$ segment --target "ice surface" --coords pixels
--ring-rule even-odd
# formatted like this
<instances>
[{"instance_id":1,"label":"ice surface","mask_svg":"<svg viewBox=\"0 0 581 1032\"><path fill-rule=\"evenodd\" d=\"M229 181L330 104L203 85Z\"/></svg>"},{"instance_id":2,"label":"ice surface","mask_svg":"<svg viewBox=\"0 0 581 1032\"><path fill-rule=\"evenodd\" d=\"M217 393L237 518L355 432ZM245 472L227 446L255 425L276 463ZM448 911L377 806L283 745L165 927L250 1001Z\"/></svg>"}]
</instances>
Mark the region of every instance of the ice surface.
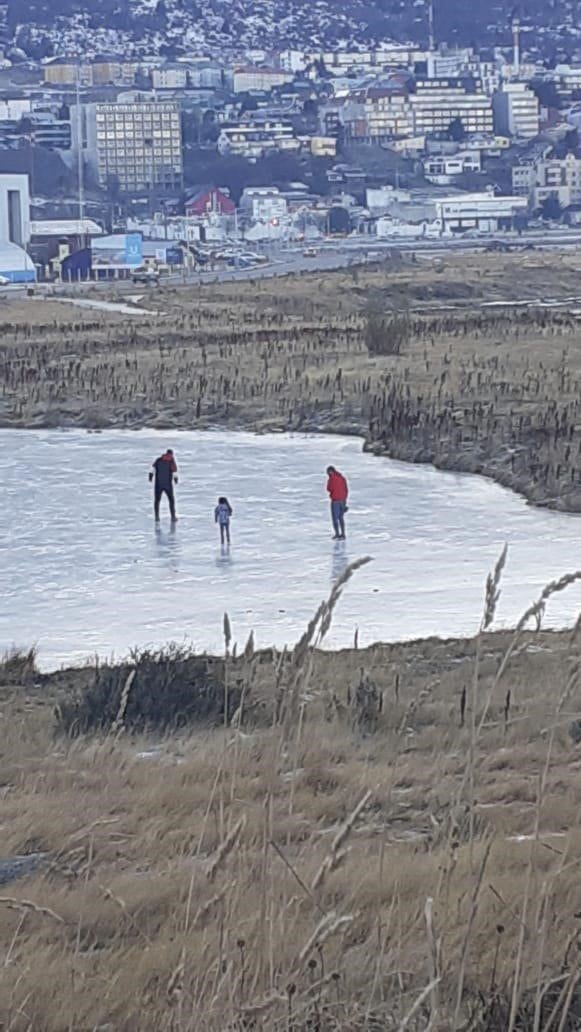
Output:
<instances>
[{"instance_id":1,"label":"ice surface","mask_svg":"<svg viewBox=\"0 0 581 1032\"><path fill-rule=\"evenodd\" d=\"M375 561L354 576L337 610L328 645L334 647L350 645L357 627L361 644L437 634L445 636L472 634L480 621L485 577L508 540L509 558L498 614L500 624L514 621L547 580L580 566L581 521L576 517L533 509L517 496L484 479L438 472L430 467L401 464L363 454L360 440L330 436L279 435L257 436L248 433L29 431L0 431L2 502L0 509L0 649L37 643L45 669L97 654L123 656L134 646L189 640L198 648L222 649L223 613L228 611L236 640L242 645L252 628L259 646L294 642L337 576L355 558L371 554ZM154 527L148 471L152 461L169 445L174 447L181 474L177 492L180 521L172 533L166 509L159 532ZM331 462L347 474L351 488L348 542L332 542L324 470ZM234 508L231 552L221 551L212 513L219 494L227 494ZM574 588L550 603L547 624L572 623L581 604L581 589Z\"/></svg>"}]
</instances>

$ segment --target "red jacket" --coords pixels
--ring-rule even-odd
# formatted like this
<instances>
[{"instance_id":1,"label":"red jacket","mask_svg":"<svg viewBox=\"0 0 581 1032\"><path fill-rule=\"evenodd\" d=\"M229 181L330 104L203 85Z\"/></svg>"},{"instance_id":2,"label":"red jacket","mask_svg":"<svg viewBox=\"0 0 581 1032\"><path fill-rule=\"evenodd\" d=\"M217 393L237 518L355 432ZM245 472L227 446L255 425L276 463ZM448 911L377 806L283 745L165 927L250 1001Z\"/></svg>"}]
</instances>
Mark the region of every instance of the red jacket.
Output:
<instances>
[{"instance_id":1,"label":"red jacket","mask_svg":"<svg viewBox=\"0 0 581 1032\"><path fill-rule=\"evenodd\" d=\"M337 471L329 474L327 485L327 490L330 496L332 502L338 501L342 502L346 502L348 497L348 486L345 477Z\"/></svg>"}]
</instances>

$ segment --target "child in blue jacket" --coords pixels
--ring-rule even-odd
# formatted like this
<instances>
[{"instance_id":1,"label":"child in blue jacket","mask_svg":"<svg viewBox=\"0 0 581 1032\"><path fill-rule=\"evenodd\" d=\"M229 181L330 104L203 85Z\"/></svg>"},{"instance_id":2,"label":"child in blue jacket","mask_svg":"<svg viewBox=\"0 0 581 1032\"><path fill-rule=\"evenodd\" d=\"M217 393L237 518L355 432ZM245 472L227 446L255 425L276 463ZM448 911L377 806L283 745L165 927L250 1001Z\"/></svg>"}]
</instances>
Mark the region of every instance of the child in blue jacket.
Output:
<instances>
[{"instance_id":1,"label":"child in blue jacket","mask_svg":"<svg viewBox=\"0 0 581 1032\"><path fill-rule=\"evenodd\" d=\"M215 521L219 526L222 546L225 542L230 545L230 519L233 514L233 510L227 498L222 496L218 498L218 503L215 509Z\"/></svg>"}]
</instances>

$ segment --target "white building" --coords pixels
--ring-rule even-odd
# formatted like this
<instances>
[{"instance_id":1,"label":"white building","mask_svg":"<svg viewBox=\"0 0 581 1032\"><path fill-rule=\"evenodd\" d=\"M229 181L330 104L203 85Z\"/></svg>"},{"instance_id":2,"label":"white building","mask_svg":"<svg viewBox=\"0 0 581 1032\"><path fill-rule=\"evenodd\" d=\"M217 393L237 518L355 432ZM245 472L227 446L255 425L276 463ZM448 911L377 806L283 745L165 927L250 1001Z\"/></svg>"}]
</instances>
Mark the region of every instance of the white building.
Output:
<instances>
[{"instance_id":1,"label":"white building","mask_svg":"<svg viewBox=\"0 0 581 1032\"><path fill-rule=\"evenodd\" d=\"M435 155L424 160L423 165L424 176L429 181L438 185L446 185L452 182L455 177L465 174L481 172L482 167L480 150L465 150L452 155Z\"/></svg>"},{"instance_id":2,"label":"white building","mask_svg":"<svg viewBox=\"0 0 581 1032\"><path fill-rule=\"evenodd\" d=\"M378 238L385 239L407 239L438 238L442 233L441 223L438 219L430 220L424 219L417 222L410 222L390 216L382 216L375 222L375 233Z\"/></svg>"},{"instance_id":3,"label":"white building","mask_svg":"<svg viewBox=\"0 0 581 1032\"><path fill-rule=\"evenodd\" d=\"M527 198L514 196L499 196L490 191L472 194L459 194L446 198L437 199L435 203L437 218L441 224L443 233L473 230L484 232L494 232L502 228L511 228L515 215L526 213L528 206Z\"/></svg>"},{"instance_id":4,"label":"white building","mask_svg":"<svg viewBox=\"0 0 581 1032\"><path fill-rule=\"evenodd\" d=\"M581 94L581 64L573 65L558 64L554 70L553 75L557 90L565 99L569 99L576 95Z\"/></svg>"},{"instance_id":5,"label":"white building","mask_svg":"<svg viewBox=\"0 0 581 1032\"><path fill-rule=\"evenodd\" d=\"M277 187L250 187L244 189L240 201L240 210L249 216L252 221L269 222L281 221L287 214L288 208L286 199L282 196Z\"/></svg>"},{"instance_id":6,"label":"white building","mask_svg":"<svg viewBox=\"0 0 581 1032\"><path fill-rule=\"evenodd\" d=\"M20 174L0 174L0 275L14 282L33 282L36 278L35 266L25 250L30 240L30 200L28 175Z\"/></svg>"},{"instance_id":7,"label":"white building","mask_svg":"<svg viewBox=\"0 0 581 1032\"><path fill-rule=\"evenodd\" d=\"M177 103L165 101L136 101L128 103L97 104L95 112L96 122L96 144L99 184L105 186L112 181L117 181L124 192L144 191L155 188L172 191L181 188L183 173L182 143L180 110Z\"/></svg>"},{"instance_id":8,"label":"white building","mask_svg":"<svg viewBox=\"0 0 581 1032\"><path fill-rule=\"evenodd\" d=\"M386 186L366 189L365 203L366 207L372 215L388 212L393 205L408 203L411 199L410 191L398 189L390 185Z\"/></svg>"},{"instance_id":9,"label":"white building","mask_svg":"<svg viewBox=\"0 0 581 1032\"><path fill-rule=\"evenodd\" d=\"M264 122L242 123L229 126L223 125L217 143L218 151L222 154L233 154L242 156L254 161L270 152L278 150L295 154L300 148L300 141L295 137L293 126L289 123L276 120L265 120Z\"/></svg>"},{"instance_id":10,"label":"white building","mask_svg":"<svg viewBox=\"0 0 581 1032\"><path fill-rule=\"evenodd\" d=\"M345 102L339 112L340 118L349 139L372 142L388 141L408 138L414 135L414 115L409 95L405 89L396 90L387 88L370 87L362 91L354 93Z\"/></svg>"},{"instance_id":11,"label":"white building","mask_svg":"<svg viewBox=\"0 0 581 1032\"><path fill-rule=\"evenodd\" d=\"M189 78L191 87L197 89L217 89L224 85L225 76L225 72L219 65L206 62L202 63L188 63L189 73Z\"/></svg>"},{"instance_id":12,"label":"white building","mask_svg":"<svg viewBox=\"0 0 581 1032\"><path fill-rule=\"evenodd\" d=\"M260 68L248 66L234 69L233 78L233 93L254 92L270 92L274 87L283 85L293 80L293 74L282 69Z\"/></svg>"},{"instance_id":13,"label":"white building","mask_svg":"<svg viewBox=\"0 0 581 1032\"><path fill-rule=\"evenodd\" d=\"M427 74L430 79L438 79L448 77L458 77L465 73L467 68L473 57L473 50L470 48L455 48L450 50L446 49L430 51L427 57Z\"/></svg>"},{"instance_id":14,"label":"white building","mask_svg":"<svg viewBox=\"0 0 581 1032\"><path fill-rule=\"evenodd\" d=\"M495 128L497 132L524 139L531 139L537 136L539 132L539 101L532 89L524 82L505 82L500 90L496 92L493 99Z\"/></svg>"},{"instance_id":15,"label":"white building","mask_svg":"<svg viewBox=\"0 0 581 1032\"><path fill-rule=\"evenodd\" d=\"M422 80L417 83L417 91L409 97L414 119L414 131L416 135L428 135L447 132L451 124L459 120L466 134L492 132L494 125L492 99L480 91L472 92L463 82L450 79L434 80Z\"/></svg>"},{"instance_id":16,"label":"white building","mask_svg":"<svg viewBox=\"0 0 581 1032\"><path fill-rule=\"evenodd\" d=\"M564 159L550 158L545 155L538 158L514 167L512 171L512 183L514 192L529 199L532 208L539 209L548 198L555 198L563 208L581 204L581 158L577 158L573 153L568 153Z\"/></svg>"},{"instance_id":17,"label":"white building","mask_svg":"<svg viewBox=\"0 0 581 1032\"><path fill-rule=\"evenodd\" d=\"M154 89L165 89L174 90L185 89L188 84L188 75L187 68L179 65L168 65L163 67L153 69L152 74L152 84Z\"/></svg>"},{"instance_id":18,"label":"white building","mask_svg":"<svg viewBox=\"0 0 581 1032\"><path fill-rule=\"evenodd\" d=\"M32 108L32 103L30 99L26 98L19 98L15 99L0 99L0 121L12 121L17 122L30 115Z\"/></svg>"},{"instance_id":19,"label":"white building","mask_svg":"<svg viewBox=\"0 0 581 1032\"><path fill-rule=\"evenodd\" d=\"M429 79L440 79L448 77L462 78L471 77L480 82L482 90L486 95L491 96L500 84L501 78L500 68L495 61L483 61L475 54L471 48L457 48L432 51L427 56L427 73Z\"/></svg>"},{"instance_id":20,"label":"white building","mask_svg":"<svg viewBox=\"0 0 581 1032\"><path fill-rule=\"evenodd\" d=\"M420 61L426 57L425 53L419 48L404 44L387 43L370 50L337 50L321 53L316 56L323 61L326 71L333 75L342 74L352 69L378 70L400 68L411 68L415 62Z\"/></svg>"},{"instance_id":21,"label":"white building","mask_svg":"<svg viewBox=\"0 0 581 1032\"><path fill-rule=\"evenodd\" d=\"M308 63L308 58L304 51L288 49L279 53L278 61L280 68L285 72L290 73L294 76L298 72L304 72Z\"/></svg>"}]
</instances>

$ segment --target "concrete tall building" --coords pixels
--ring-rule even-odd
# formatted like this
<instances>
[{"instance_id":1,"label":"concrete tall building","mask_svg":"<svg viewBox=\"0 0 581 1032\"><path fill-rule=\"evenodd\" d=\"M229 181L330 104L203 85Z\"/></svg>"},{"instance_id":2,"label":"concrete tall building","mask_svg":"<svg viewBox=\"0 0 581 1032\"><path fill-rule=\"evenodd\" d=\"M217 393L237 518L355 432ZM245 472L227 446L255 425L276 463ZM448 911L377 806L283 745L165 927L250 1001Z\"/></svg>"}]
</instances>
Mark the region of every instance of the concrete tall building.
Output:
<instances>
[{"instance_id":1,"label":"concrete tall building","mask_svg":"<svg viewBox=\"0 0 581 1032\"><path fill-rule=\"evenodd\" d=\"M183 177L183 158L180 111L178 103L164 101L137 101L124 103L97 104L95 109L97 166L99 182L103 187L115 180L124 192L136 192L154 189L165 191L174 191L181 188Z\"/></svg>"},{"instance_id":2,"label":"concrete tall building","mask_svg":"<svg viewBox=\"0 0 581 1032\"><path fill-rule=\"evenodd\" d=\"M539 101L533 90L525 82L505 82L493 97L495 128L497 132L503 133L523 139L531 139L537 136L539 132Z\"/></svg>"},{"instance_id":3,"label":"concrete tall building","mask_svg":"<svg viewBox=\"0 0 581 1032\"><path fill-rule=\"evenodd\" d=\"M539 209L546 200L552 198L558 201L562 208L581 204L581 158L577 158L574 153L568 153L563 159L551 158L544 154L535 159L530 159L512 168L513 191L522 196L527 196L533 209Z\"/></svg>"},{"instance_id":4,"label":"concrete tall building","mask_svg":"<svg viewBox=\"0 0 581 1032\"><path fill-rule=\"evenodd\" d=\"M414 119L408 91L404 89L372 87L351 94L342 107L341 118L346 134L349 139L377 142L410 137L414 134Z\"/></svg>"},{"instance_id":5,"label":"concrete tall building","mask_svg":"<svg viewBox=\"0 0 581 1032\"><path fill-rule=\"evenodd\" d=\"M490 133L493 129L493 111L491 99L478 88L480 84L458 79L428 79L418 81L416 93L411 94L410 99L414 122L414 131L416 135L427 135L446 132L452 123L459 119L466 133Z\"/></svg>"},{"instance_id":6,"label":"concrete tall building","mask_svg":"<svg viewBox=\"0 0 581 1032\"><path fill-rule=\"evenodd\" d=\"M0 276L15 282L31 282L36 278L35 267L25 249L30 241L30 208L29 179L27 174L0 174Z\"/></svg>"}]
</instances>

